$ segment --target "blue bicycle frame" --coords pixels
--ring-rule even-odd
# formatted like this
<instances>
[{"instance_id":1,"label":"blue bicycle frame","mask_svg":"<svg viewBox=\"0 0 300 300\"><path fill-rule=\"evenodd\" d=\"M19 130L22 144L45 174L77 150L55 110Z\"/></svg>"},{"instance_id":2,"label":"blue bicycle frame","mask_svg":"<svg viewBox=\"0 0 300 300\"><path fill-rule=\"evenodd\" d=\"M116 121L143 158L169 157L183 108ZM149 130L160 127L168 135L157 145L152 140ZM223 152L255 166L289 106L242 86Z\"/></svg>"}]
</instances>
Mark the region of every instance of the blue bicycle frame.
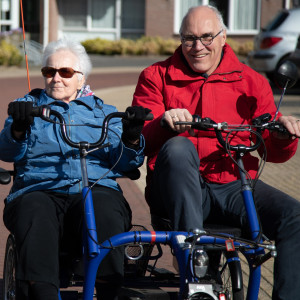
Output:
<instances>
[{"instance_id":1,"label":"blue bicycle frame","mask_svg":"<svg viewBox=\"0 0 300 300\"><path fill-rule=\"evenodd\" d=\"M169 244L173 250L178 262L180 274L185 274L189 260L190 249L184 246L184 240L193 234L188 232L156 231L127 232L112 237L108 240L99 245L97 241L96 227L93 206L92 194L88 184L88 179L85 158L86 152L84 145L81 151L81 161L82 179L84 187L82 191L82 196L84 200L86 227L84 230L85 248L84 246L85 268L85 276L83 292L83 300L92 300L97 271L100 264L106 255L113 249L111 248L133 243L156 243ZM261 266L254 263L258 255L264 255L264 248L258 247L242 251L248 262L250 269L249 281L247 295L247 300L257 300L260 286L261 272ZM242 187L242 191L250 228L252 240L256 241L260 232L260 227L254 204L251 187L244 173L240 171ZM224 238L218 238L207 236L201 236L197 244L213 244L224 245ZM180 276L180 295L184 295L186 283L186 280L193 282L194 278L190 272L186 276ZM242 156L238 155L237 161L241 170L243 167ZM242 247L240 243L234 242L236 248ZM242 246L247 249L247 244Z\"/></svg>"},{"instance_id":2,"label":"blue bicycle frame","mask_svg":"<svg viewBox=\"0 0 300 300\"><path fill-rule=\"evenodd\" d=\"M101 136L98 142L90 144L86 142L82 142L76 143L70 140L67 134L65 122L62 116L57 112L43 106L36 114L41 117L46 121L53 122L49 117L53 115L57 117L61 123L61 127L62 135L67 144L75 148L79 149L83 184L82 195L85 219L83 233L84 274L83 295L83 300L92 300L93 298L97 271L102 261L105 257L113 248L130 244L141 244L145 243L152 244L167 244L171 246L178 262L180 274L180 279L179 298L182 299L186 292L186 285L187 281L197 283L197 280L190 269L187 273L191 251L187 244L187 239L194 238L197 245L225 245L227 240L230 240L234 248L239 249L246 258L250 267L250 273L247 297L248 300L257 300L259 291L261 271L260 265L268 258L264 253L264 248L274 251L275 249L273 245L264 245L262 240L257 240L260 236L260 227L253 199L251 187L245 175L241 170L243 170L243 164L242 159L245 150L242 146L237 153L237 160L240 171L242 186L242 192L248 217L252 240L248 242L234 240L228 235L210 236L204 231L199 233L166 231L137 231L122 233L114 236L100 244L98 242L91 189L89 186L86 162L86 158L89 149L95 149L107 146L104 142L107 135L108 122L113 117L126 117L125 113L114 113L107 116L104 120ZM258 261L257 256L262 256ZM238 256L233 258L239 260Z\"/></svg>"},{"instance_id":3,"label":"blue bicycle frame","mask_svg":"<svg viewBox=\"0 0 300 300\"><path fill-rule=\"evenodd\" d=\"M257 241L261 230L257 215L253 197L252 189L243 171L244 168L242 159L241 154L238 153L237 159L237 163L239 167L240 179L241 179L242 193L250 230L251 232L251 237L253 241ZM264 255L264 249L260 247L255 249L244 253L249 265L249 278L247 294L247 299L251 300L258 299L261 277L261 267L254 264L255 258L259 255ZM259 242L263 242L261 239Z\"/></svg>"}]
</instances>

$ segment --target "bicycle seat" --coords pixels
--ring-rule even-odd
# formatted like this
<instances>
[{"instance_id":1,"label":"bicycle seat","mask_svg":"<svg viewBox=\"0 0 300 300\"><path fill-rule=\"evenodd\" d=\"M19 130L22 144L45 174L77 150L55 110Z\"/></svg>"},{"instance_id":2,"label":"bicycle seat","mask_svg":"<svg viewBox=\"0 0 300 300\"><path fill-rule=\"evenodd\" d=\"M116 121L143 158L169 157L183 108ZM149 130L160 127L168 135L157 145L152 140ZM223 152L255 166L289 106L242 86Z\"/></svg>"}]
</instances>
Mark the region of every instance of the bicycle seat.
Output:
<instances>
[{"instance_id":1,"label":"bicycle seat","mask_svg":"<svg viewBox=\"0 0 300 300\"><path fill-rule=\"evenodd\" d=\"M229 225L219 224L204 224L204 230L205 230L210 233L224 233L235 236L236 237L241 237L242 233L240 228L234 227ZM151 224L154 230L159 231L172 231L171 223L169 219L163 218L159 216L151 214Z\"/></svg>"}]
</instances>

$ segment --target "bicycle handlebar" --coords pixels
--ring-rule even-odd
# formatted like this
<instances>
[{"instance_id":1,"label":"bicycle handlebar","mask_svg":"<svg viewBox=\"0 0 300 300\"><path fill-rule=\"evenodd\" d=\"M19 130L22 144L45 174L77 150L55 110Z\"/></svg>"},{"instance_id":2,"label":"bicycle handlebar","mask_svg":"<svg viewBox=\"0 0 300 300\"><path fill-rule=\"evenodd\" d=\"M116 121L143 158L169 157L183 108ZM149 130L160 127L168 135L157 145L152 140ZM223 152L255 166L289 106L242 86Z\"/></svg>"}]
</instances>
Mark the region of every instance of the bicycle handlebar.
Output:
<instances>
[{"instance_id":1,"label":"bicycle handlebar","mask_svg":"<svg viewBox=\"0 0 300 300\"><path fill-rule=\"evenodd\" d=\"M39 117L48 122L55 123L50 117L52 115L58 118L63 138L69 146L80 149L81 147L90 148L95 148L99 147L103 145L108 133L108 125L109 121L113 118L122 118L128 120L135 120L135 114L131 114L128 112L114 112L109 114L104 118L102 126L102 131L99 140L93 143L86 142L80 141L82 142L75 142L70 139L67 133L65 121L63 117L60 113L56 111L51 109L48 105L41 105L43 106L33 107L31 115L34 117ZM153 120L153 115L149 112L144 120Z\"/></svg>"},{"instance_id":2,"label":"bicycle handlebar","mask_svg":"<svg viewBox=\"0 0 300 300\"><path fill-rule=\"evenodd\" d=\"M242 152L242 153L251 152L257 150L261 144L261 139L257 139L255 144L251 146L241 145L243 144L233 146L227 143L224 138L221 132L228 130L249 131L250 127L256 128L256 133L260 134L266 129L272 131L276 131L282 134L290 134L287 130L282 124L277 121L273 121L269 122L271 120L271 116L268 112L252 120L252 125L245 126L241 125L241 126L236 125L233 127L227 123L228 122L217 123L209 118L202 118L197 115L193 115L193 122L183 122L179 121L174 123L174 125L191 125L192 128L200 130L205 130L214 129L217 138L220 144L225 148L231 151ZM229 129L233 128L235 129Z\"/></svg>"}]
</instances>

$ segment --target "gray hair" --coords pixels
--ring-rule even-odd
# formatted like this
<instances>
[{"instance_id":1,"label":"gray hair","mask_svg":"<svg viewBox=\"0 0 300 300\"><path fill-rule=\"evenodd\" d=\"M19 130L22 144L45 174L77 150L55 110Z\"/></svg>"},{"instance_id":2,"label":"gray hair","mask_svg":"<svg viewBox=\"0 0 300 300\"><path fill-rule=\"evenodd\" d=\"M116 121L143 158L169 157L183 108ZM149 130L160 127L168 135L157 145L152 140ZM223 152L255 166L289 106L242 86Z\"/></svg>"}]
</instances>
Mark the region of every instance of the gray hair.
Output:
<instances>
[{"instance_id":1,"label":"gray hair","mask_svg":"<svg viewBox=\"0 0 300 300\"><path fill-rule=\"evenodd\" d=\"M227 28L225 24L221 13L216 7L209 5L202 5L204 6L199 6L191 7L183 18L181 24L179 32L181 36L183 34L184 28L186 24L186 20L188 16L189 16L192 11L200 7L206 7L212 10L215 14L220 24L222 30L225 31L227 30Z\"/></svg>"},{"instance_id":2,"label":"gray hair","mask_svg":"<svg viewBox=\"0 0 300 300\"><path fill-rule=\"evenodd\" d=\"M61 50L66 50L72 52L77 58L76 68L78 68L77 71L79 71L83 73L86 80L92 69L92 64L90 59L84 47L78 42L64 38L56 41L51 42L45 47L42 59L42 67L46 66L47 65L47 61L51 55L52 56L55 53ZM78 74L80 79L80 75L82 74Z\"/></svg>"}]
</instances>

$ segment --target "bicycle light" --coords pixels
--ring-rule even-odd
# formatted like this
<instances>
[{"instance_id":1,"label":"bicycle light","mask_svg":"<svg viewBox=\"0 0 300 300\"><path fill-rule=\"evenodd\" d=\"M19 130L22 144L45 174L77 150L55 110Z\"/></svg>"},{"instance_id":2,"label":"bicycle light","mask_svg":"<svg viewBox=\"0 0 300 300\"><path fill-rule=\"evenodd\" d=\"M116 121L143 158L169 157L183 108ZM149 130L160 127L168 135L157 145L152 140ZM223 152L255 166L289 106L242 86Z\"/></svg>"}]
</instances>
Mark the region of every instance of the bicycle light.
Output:
<instances>
[{"instance_id":1,"label":"bicycle light","mask_svg":"<svg viewBox=\"0 0 300 300\"><path fill-rule=\"evenodd\" d=\"M202 249L195 249L193 252L193 260L192 258L194 274L197 278L202 278L206 275L209 263L209 258L206 252Z\"/></svg>"}]
</instances>

